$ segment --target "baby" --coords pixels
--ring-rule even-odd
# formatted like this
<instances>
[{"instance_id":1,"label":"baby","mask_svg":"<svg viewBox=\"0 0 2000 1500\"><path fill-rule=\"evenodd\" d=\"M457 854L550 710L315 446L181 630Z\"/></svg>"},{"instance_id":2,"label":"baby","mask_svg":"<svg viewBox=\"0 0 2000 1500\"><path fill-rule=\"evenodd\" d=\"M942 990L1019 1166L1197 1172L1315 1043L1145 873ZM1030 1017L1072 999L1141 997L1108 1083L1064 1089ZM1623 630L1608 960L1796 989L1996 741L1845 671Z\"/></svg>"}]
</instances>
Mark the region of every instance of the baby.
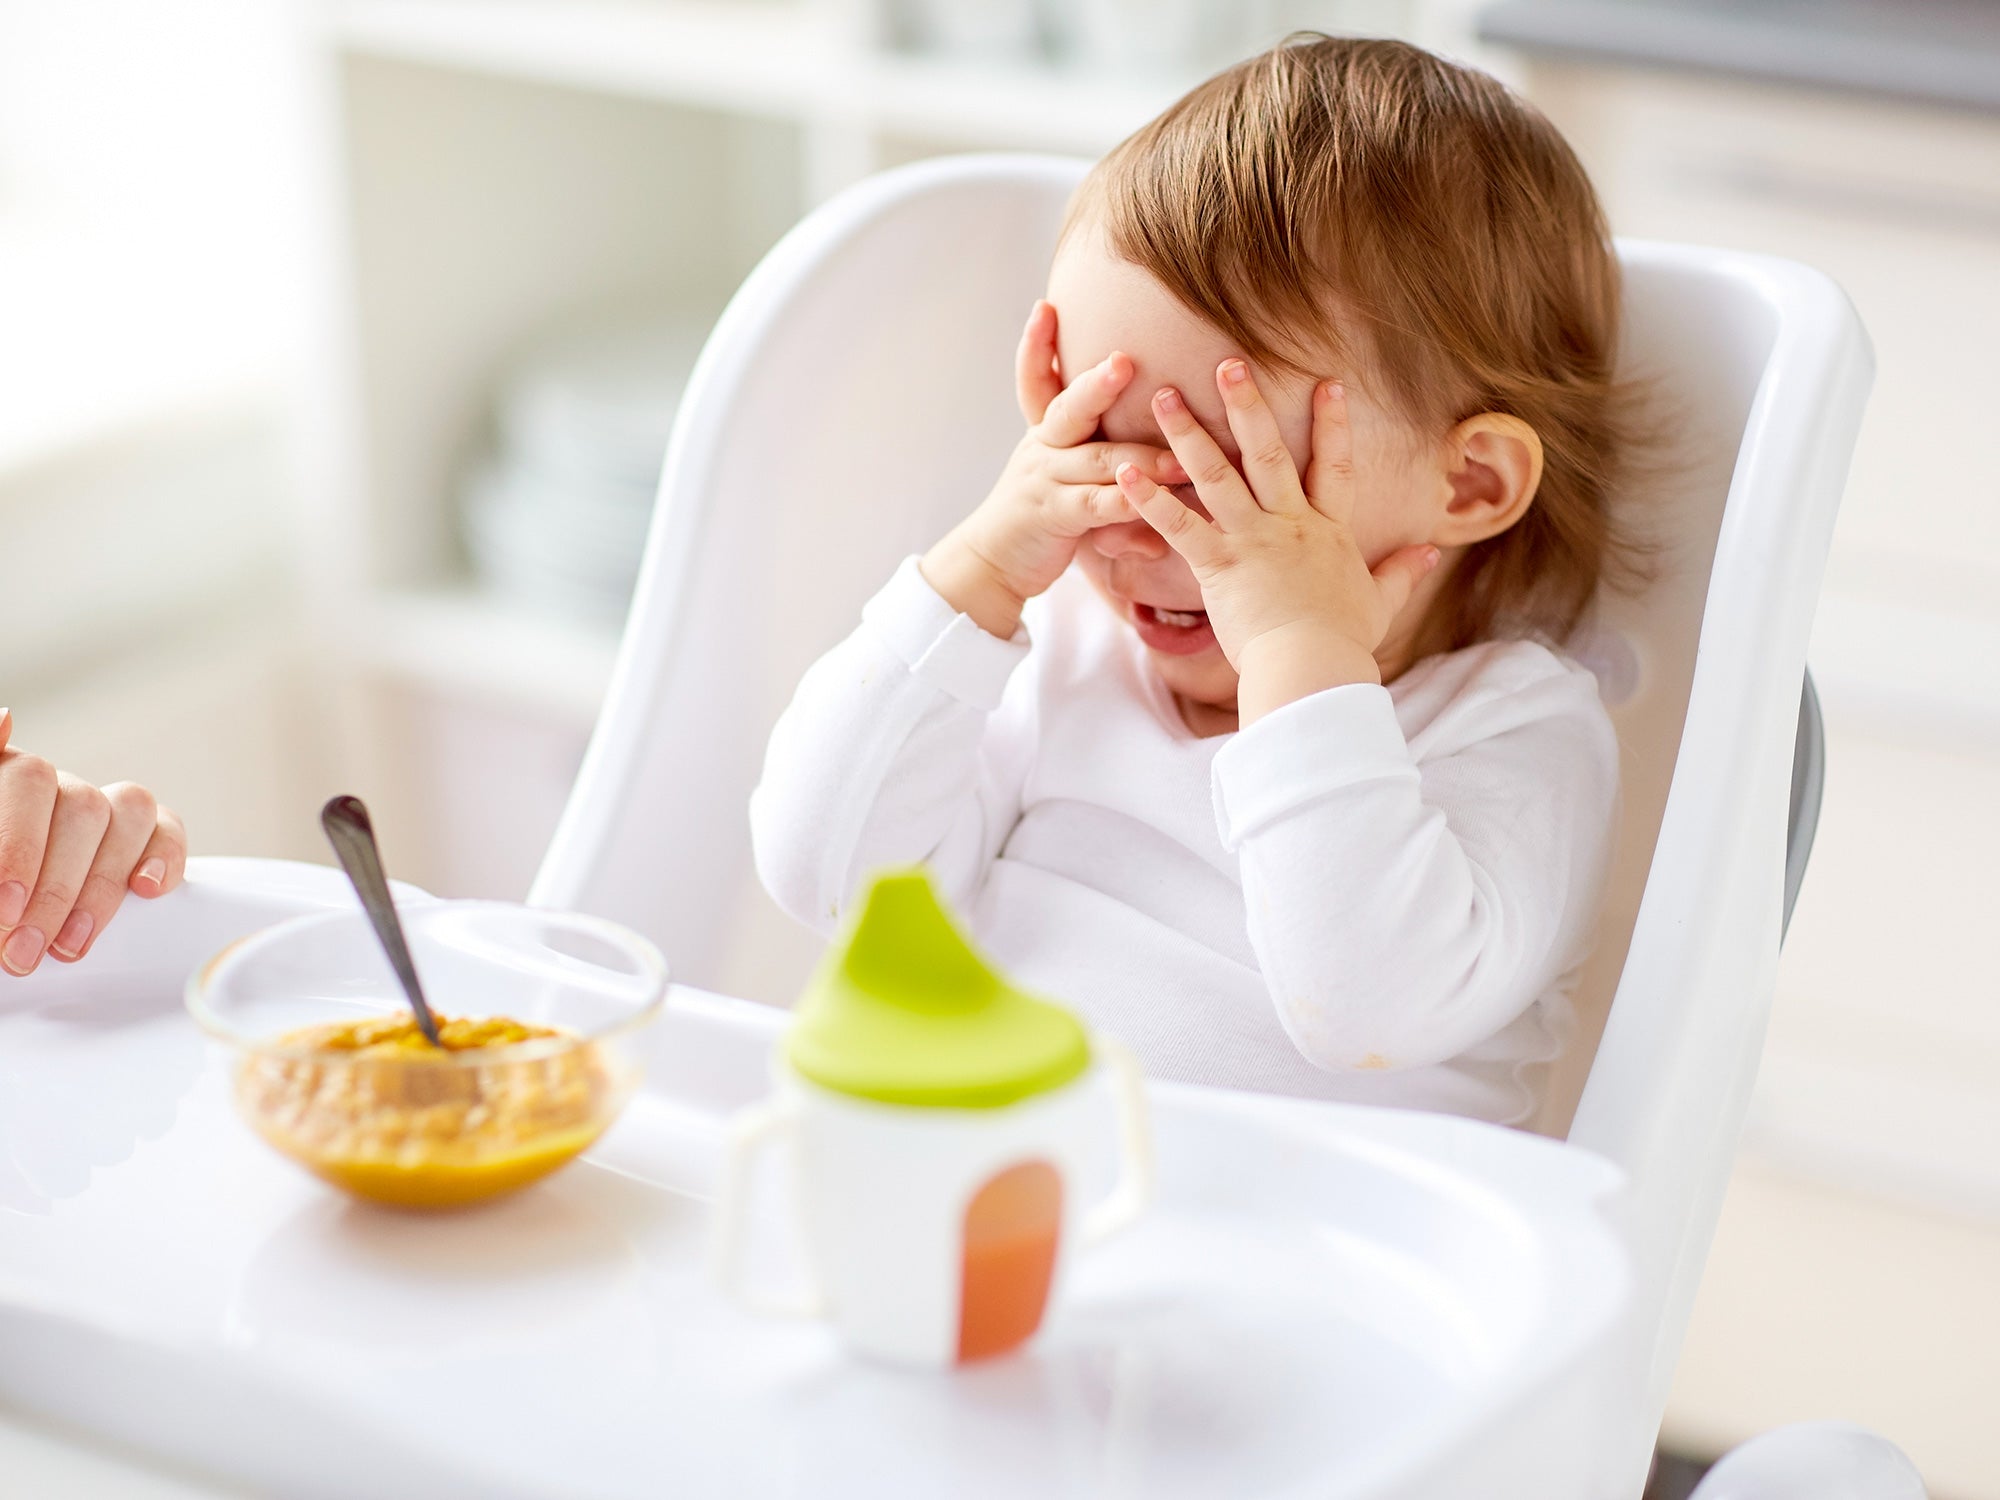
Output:
<instances>
[{"instance_id":1,"label":"baby","mask_svg":"<svg viewBox=\"0 0 2000 1500\"><path fill-rule=\"evenodd\" d=\"M788 913L827 932L874 869L922 860L999 963L1123 1037L1158 1077L1525 1121L1568 1031L1568 988L1587 949L1613 834L1619 748L1591 675L1559 651L1616 555L1606 505L1629 418L1614 368L1620 284L1601 209L1576 159L1551 125L1492 79L1399 43L1308 37L1242 63L1200 86L1098 163L1078 193L1017 353L1017 391L1028 429L989 495L924 555L907 559L863 609L859 628L810 669L773 733L750 814L759 877Z\"/></svg>"}]
</instances>

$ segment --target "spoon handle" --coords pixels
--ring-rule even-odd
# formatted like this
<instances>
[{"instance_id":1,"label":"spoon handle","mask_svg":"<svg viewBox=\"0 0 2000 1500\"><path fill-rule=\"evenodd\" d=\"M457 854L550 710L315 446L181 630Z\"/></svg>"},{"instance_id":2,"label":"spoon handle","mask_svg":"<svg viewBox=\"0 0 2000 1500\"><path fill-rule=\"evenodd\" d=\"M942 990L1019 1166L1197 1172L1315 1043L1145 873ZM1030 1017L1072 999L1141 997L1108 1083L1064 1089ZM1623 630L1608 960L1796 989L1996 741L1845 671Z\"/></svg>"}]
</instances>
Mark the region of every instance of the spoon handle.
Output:
<instances>
[{"instance_id":1,"label":"spoon handle","mask_svg":"<svg viewBox=\"0 0 2000 1500\"><path fill-rule=\"evenodd\" d=\"M424 1036L435 1046L442 1046L434 1017L425 1000L396 911L367 810L359 798L347 795L333 797L322 809L321 823L340 863L349 878L402 985Z\"/></svg>"}]
</instances>

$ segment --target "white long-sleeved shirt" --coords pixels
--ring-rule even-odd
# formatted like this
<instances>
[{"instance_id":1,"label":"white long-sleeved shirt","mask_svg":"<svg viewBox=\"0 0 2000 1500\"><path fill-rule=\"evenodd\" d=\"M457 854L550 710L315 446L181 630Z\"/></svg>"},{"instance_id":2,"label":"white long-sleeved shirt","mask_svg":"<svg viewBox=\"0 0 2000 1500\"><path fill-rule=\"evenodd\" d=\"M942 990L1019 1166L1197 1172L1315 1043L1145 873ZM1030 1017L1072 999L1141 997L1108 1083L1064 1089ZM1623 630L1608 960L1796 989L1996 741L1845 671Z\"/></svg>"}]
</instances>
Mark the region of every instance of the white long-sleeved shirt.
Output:
<instances>
[{"instance_id":1,"label":"white long-sleeved shirt","mask_svg":"<svg viewBox=\"0 0 2000 1500\"><path fill-rule=\"evenodd\" d=\"M986 952L1021 985L1057 998L1127 1043L1155 1076L1299 1095L1436 1109L1512 1124L1533 1113L1541 1071L1568 1039L1568 986L1587 949L1612 838L1617 790L1617 741L1590 672L1536 642L1499 640L1419 661L1389 686L1343 685L1290 703L1234 734L1194 737L1138 639L1074 569L1029 606L1012 641L992 636L944 602L909 558L864 609L858 629L810 668L773 732L750 814L757 869L772 897L792 916L829 935L869 874L885 866L924 862Z\"/></svg>"}]
</instances>

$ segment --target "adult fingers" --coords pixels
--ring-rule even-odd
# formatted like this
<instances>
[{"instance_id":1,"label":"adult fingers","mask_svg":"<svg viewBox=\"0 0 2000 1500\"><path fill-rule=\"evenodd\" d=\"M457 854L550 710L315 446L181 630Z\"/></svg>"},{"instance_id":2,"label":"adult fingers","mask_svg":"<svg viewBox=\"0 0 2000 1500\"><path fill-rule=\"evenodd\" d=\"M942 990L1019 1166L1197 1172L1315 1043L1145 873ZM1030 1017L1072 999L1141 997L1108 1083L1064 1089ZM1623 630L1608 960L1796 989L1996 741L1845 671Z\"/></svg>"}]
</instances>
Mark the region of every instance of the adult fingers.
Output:
<instances>
[{"instance_id":1,"label":"adult fingers","mask_svg":"<svg viewBox=\"0 0 2000 1500\"><path fill-rule=\"evenodd\" d=\"M171 809L162 805L157 811L157 826L141 854L130 881L130 888L143 897L152 898L172 890L183 881L187 854L187 837L181 818Z\"/></svg>"},{"instance_id":2,"label":"adult fingers","mask_svg":"<svg viewBox=\"0 0 2000 1500\"><path fill-rule=\"evenodd\" d=\"M1073 447L1047 450L1047 471L1051 478L1064 483L1114 483L1117 469L1129 461L1149 477L1163 484L1187 483L1189 478L1178 457L1169 449L1134 443L1090 442Z\"/></svg>"},{"instance_id":3,"label":"adult fingers","mask_svg":"<svg viewBox=\"0 0 2000 1500\"><path fill-rule=\"evenodd\" d=\"M1219 541L1215 526L1198 515L1170 491L1160 488L1129 463L1118 470L1118 483L1141 517L1193 567L1200 568L1212 561Z\"/></svg>"},{"instance_id":4,"label":"adult fingers","mask_svg":"<svg viewBox=\"0 0 2000 1500\"><path fill-rule=\"evenodd\" d=\"M1330 519L1346 522L1352 519L1354 497L1352 443L1344 384L1338 381L1322 381L1315 386L1312 404L1311 457L1305 481L1305 493L1312 506Z\"/></svg>"},{"instance_id":5,"label":"adult fingers","mask_svg":"<svg viewBox=\"0 0 2000 1500\"><path fill-rule=\"evenodd\" d=\"M1210 515L1226 529L1255 515L1260 509L1243 478L1215 441L1194 417L1180 393L1172 387L1162 387L1153 397L1153 413Z\"/></svg>"},{"instance_id":6,"label":"adult fingers","mask_svg":"<svg viewBox=\"0 0 2000 1500\"><path fill-rule=\"evenodd\" d=\"M1265 510L1293 512L1304 510L1306 499L1298 471L1275 418L1259 389L1245 360L1233 358L1219 364L1216 377L1230 429L1236 439L1251 495Z\"/></svg>"},{"instance_id":7,"label":"adult fingers","mask_svg":"<svg viewBox=\"0 0 2000 1500\"><path fill-rule=\"evenodd\" d=\"M1417 586L1439 563L1442 555L1437 547L1426 543L1399 549L1371 570L1385 611L1385 631L1406 608Z\"/></svg>"},{"instance_id":8,"label":"adult fingers","mask_svg":"<svg viewBox=\"0 0 2000 1500\"><path fill-rule=\"evenodd\" d=\"M5 707L0 707L0 751L4 751L10 737L12 725L11 710Z\"/></svg>"},{"instance_id":9,"label":"adult fingers","mask_svg":"<svg viewBox=\"0 0 2000 1500\"><path fill-rule=\"evenodd\" d=\"M39 878L58 792L59 774L53 765L40 757L13 750L0 750L0 934L19 925Z\"/></svg>"},{"instance_id":10,"label":"adult fingers","mask_svg":"<svg viewBox=\"0 0 2000 1500\"><path fill-rule=\"evenodd\" d=\"M47 946L50 956L69 963L83 956L101 931L115 915L127 889L129 879L158 824L154 795L143 786L123 781L102 788L110 809L109 823L101 839L71 911Z\"/></svg>"},{"instance_id":11,"label":"adult fingers","mask_svg":"<svg viewBox=\"0 0 2000 1500\"><path fill-rule=\"evenodd\" d=\"M1134 366L1128 355L1115 350L1104 359L1081 374L1051 401L1035 432L1043 443L1052 447L1071 447L1091 439L1104 415L1133 376Z\"/></svg>"},{"instance_id":12,"label":"adult fingers","mask_svg":"<svg viewBox=\"0 0 2000 1500\"><path fill-rule=\"evenodd\" d=\"M65 773L61 774L39 874L22 918L0 946L0 965L14 975L26 975L37 967L51 936L58 934L72 911L110 820L110 804L104 793L95 786Z\"/></svg>"},{"instance_id":13,"label":"adult fingers","mask_svg":"<svg viewBox=\"0 0 2000 1500\"><path fill-rule=\"evenodd\" d=\"M1039 299L1033 306L1017 351L1017 398L1024 418L1031 427L1041 422L1049 405L1063 388L1056 367L1056 311L1051 303Z\"/></svg>"}]
</instances>

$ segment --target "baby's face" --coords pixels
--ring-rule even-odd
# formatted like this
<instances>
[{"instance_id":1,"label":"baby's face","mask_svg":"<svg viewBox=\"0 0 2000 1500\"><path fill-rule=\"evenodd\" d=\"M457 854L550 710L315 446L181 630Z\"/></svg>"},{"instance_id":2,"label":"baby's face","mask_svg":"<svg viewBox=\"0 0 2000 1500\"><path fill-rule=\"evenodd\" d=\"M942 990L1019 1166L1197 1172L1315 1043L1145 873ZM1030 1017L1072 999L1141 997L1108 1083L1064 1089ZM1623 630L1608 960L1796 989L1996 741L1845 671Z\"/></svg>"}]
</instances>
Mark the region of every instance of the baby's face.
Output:
<instances>
[{"instance_id":1,"label":"baby's face","mask_svg":"<svg viewBox=\"0 0 2000 1500\"><path fill-rule=\"evenodd\" d=\"M1120 349L1132 359L1136 374L1100 425L1102 439L1167 446L1150 406L1156 390L1171 384L1240 472L1240 449L1228 426L1216 382L1217 365L1242 353L1226 336L1191 313L1149 273L1112 255L1100 235L1084 224L1068 238L1052 266L1047 296L1057 309L1058 359L1064 381ZM1355 466L1354 534L1371 567L1399 547L1428 540L1427 509L1417 501L1445 482L1430 444L1374 398L1364 372L1327 368L1310 379L1281 376L1253 365L1259 389L1272 409L1302 477L1310 456L1310 397L1314 379L1338 377L1346 382ZM1203 597L1189 565L1142 519L1092 530L1079 545L1077 561L1110 607L1140 634L1162 679L1182 699L1230 715L1236 705L1237 675L1204 623L1190 629L1162 628L1151 612L1202 613ZM1191 484L1174 492L1205 515Z\"/></svg>"}]
</instances>

